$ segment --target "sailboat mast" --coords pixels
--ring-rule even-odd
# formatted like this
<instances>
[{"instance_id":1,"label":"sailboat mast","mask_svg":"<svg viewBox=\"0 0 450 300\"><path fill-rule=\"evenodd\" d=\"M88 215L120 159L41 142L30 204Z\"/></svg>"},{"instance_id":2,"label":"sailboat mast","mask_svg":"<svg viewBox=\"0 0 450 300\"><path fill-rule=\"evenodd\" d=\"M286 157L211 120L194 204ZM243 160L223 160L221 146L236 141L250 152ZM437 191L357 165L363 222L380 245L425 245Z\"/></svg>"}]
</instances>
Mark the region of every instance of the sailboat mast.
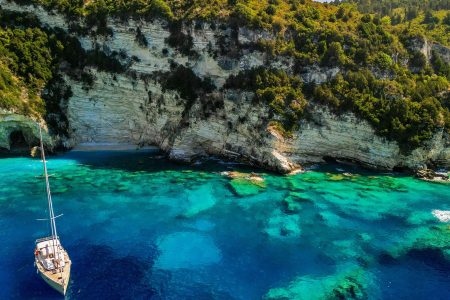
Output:
<instances>
[{"instance_id":1,"label":"sailboat mast","mask_svg":"<svg viewBox=\"0 0 450 300\"><path fill-rule=\"evenodd\" d=\"M45 176L46 188L48 202L49 214L51 228L51 232L53 241L58 237L57 235L56 226L53 208L51 194L46 163L43 141L42 132L41 126L39 124L40 144L41 156L43 161L44 175Z\"/></svg>"}]
</instances>

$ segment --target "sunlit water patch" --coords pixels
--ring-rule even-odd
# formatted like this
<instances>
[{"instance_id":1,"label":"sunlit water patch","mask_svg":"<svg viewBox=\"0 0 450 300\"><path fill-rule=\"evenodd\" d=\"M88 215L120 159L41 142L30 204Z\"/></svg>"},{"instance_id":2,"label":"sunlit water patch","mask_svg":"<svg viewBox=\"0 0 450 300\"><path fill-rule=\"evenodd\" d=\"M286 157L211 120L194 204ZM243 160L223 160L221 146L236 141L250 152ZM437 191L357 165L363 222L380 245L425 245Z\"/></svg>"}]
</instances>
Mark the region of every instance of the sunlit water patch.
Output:
<instances>
[{"instance_id":1,"label":"sunlit water patch","mask_svg":"<svg viewBox=\"0 0 450 300\"><path fill-rule=\"evenodd\" d=\"M450 224L448 220L450 186L425 182L397 174L372 173L355 168L336 166L320 167L303 174L282 176L233 164L211 162L193 167L177 165L160 158L157 152L72 152L47 159L57 215L64 214L57 222L62 241L72 258L73 266L68 298L77 299L324 299L344 298L368 299L450 299ZM45 299L60 298L36 274L33 265L33 240L48 233L47 223L35 220L47 216L41 161L29 158L5 158L0 160L0 283L0 299Z\"/></svg>"}]
</instances>

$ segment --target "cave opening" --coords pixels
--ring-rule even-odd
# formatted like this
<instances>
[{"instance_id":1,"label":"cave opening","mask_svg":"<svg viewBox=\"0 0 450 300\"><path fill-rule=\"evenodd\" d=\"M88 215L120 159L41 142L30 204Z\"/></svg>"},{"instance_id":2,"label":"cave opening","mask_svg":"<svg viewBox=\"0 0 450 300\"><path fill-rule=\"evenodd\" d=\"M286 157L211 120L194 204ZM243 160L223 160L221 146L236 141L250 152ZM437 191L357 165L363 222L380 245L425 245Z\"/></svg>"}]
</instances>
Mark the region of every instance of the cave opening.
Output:
<instances>
[{"instance_id":1,"label":"cave opening","mask_svg":"<svg viewBox=\"0 0 450 300\"><path fill-rule=\"evenodd\" d=\"M9 136L10 146L10 151L17 152L28 151L29 147L29 146L21 130L17 130L12 132L11 132Z\"/></svg>"},{"instance_id":2,"label":"cave opening","mask_svg":"<svg viewBox=\"0 0 450 300\"><path fill-rule=\"evenodd\" d=\"M337 164L338 162L336 158L329 156L324 156L322 157L323 161L325 161L326 163L333 164Z\"/></svg>"},{"instance_id":3,"label":"cave opening","mask_svg":"<svg viewBox=\"0 0 450 300\"><path fill-rule=\"evenodd\" d=\"M407 173L411 170L407 167L403 166L396 165L398 166L394 166L393 168L393 172L400 173Z\"/></svg>"}]
</instances>

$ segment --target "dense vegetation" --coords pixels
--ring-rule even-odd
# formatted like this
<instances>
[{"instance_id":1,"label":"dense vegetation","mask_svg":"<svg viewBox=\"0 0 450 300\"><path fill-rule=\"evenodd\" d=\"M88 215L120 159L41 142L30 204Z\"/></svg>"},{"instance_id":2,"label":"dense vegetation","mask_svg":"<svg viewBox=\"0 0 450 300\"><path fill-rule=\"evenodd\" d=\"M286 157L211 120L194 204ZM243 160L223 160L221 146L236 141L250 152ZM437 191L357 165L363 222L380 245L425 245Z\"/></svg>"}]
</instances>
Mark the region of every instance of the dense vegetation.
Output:
<instances>
[{"instance_id":1,"label":"dense vegetation","mask_svg":"<svg viewBox=\"0 0 450 300\"><path fill-rule=\"evenodd\" d=\"M39 115L45 113L45 106L39 95L41 89L52 77L54 65L52 49L61 46L53 37L49 37L41 30L37 28L19 29L9 29L0 29L0 107L9 110L24 114Z\"/></svg>"},{"instance_id":2,"label":"dense vegetation","mask_svg":"<svg viewBox=\"0 0 450 300\"><path fill-rule=\"evenodd\" d=\"M270 109L276 116L272 124L278 127L284 135L289 135L298 127L299 121L304 112L307 102L302 92L302 85L301 80L297 77L288 75L284 71L260 67L239 73L238 75L229 77L224 87L234 89L239 89L251 91L255 91L254 102L264 105L269 105Z\"/></svg>"},{"instance_id":3,"label":"dense vegetation","mask_svg":"<svg viewBox=\"0 0 450 300\"><path fill-rule=\"evenodd\" d=\"M67 86L59 72L59 66L62 61L68 64L67 75L82 81L88 86L92 83L94 79L90 73L83 71L86 66L95 66L100 70L106 70L114 72L123 72L127 67L118 61L127 59L130 64L132 59L121 53L112 52L109 56L97 49L90 51L84 51L76 38L71 37L61 30L55 30L43 29L39 21L31 14L21 14L0 10L0 109L35 117L36 118L45 117L47 121L57 133L65 134L67 130L67 120L63 112L64 103L71 95L71 88Z\"/></svg>"},{"instance_id":4,"label":"dense vegetation","mask_svg":"<svg viewBox=\"0 0 450 300\"><path fill-rule=\"evenodd\" d=\"M349 0L342 2L355 3L361 12L375 14L388 21L398 30L401 31L406 29L426 36L443 44L450 45L450 33L449 29L450 23L450 1L446 0L369 0Z\"/></svg>"},{"instance_id":5,"label":"dense vegetation","mask_svg":"<svg viewBox=\"0 0 450 300\"><path fill-rule=\"evenodd\" d=\"M406 150L419 146L422 142L431 138L435 128L446 126L449 130L450 116L448 109L448 94L444 95L448 89L448 83L445 78L434 75L417 75L412 78L406 76L400 77L395 80L385 80L376 79L371 72L365 70L355 72L351 71L344 75L339 75L330 82L315 88L313 97L316 101L327 105L338 111L350 110L367 120L377 129L378 133L398 142ZM447 105L447 109L443 109L441 105Z\"/></svg>"},{"instance_id":6,"label":"dense vegetation","mask_svg":"<svg viewBox=\"0 0 450 300\"><path fill-rule=\"evenodd\" d=\"M167 20L171 34L165 42L183 54L192 57L196 55L192 50L192 38L181 30L186 23L200 24L206 21L213 28L229 27L235 32L242 26L265 31L272 37L250 45L242 45L235 41L232 47L225 47L213 56L224 55L237 58L243 49L256 49L266 52L270 57L281 56L294 60L294 69L286 71L265 67L244 71L228 79L226 87L255 92L255 101L270 108L276 125L286 133L293 131L310 106L321 103L340 113L350 111L369 121L380 135L399 142L405 152L428 140L440 127L450 132L449 95L450 65L438 50L427 56L421 50L426 38L446 46L450 45L450 15L448 11L448 1L440 0L419 1L415 0L374 1L362 0L331 4L326 4L305 0L203 0L193 1L167 0L108 0L86 1L48 0L14 0L20 3L34 3L63 13L71 22L71 30L81 34L111 35L111 31L108 27L108 16L123 19L134 17L146 19L161 18ZM43 31L37 25L29 24L33 34L22 28L1 29L9 39L25 39L22 52L5 41L1 54L1 85L9 87L1 92L17 99L25 87L37 95L40 87L55 81L55 65L61 61L68 61L72 69L82 70L84 66L93 65L102 70L123 72L132 61L122 53L105 54L99 50L84 52L77 41L63 34ZM197 77L191 70L182 66L174 66L169 74L159 74L163 88L176 90L191 104L202 95L212 91L209 82ZM312 67L324 71L336 67L340 72L335 78L320 85L303 83L298 79ZM75 71L73 75L89 84L93 82L89 74ZM145 37L137 30L136 42L143 47L148 46ZM34 51L43 58L31 61L26 57ZM16 36L11 30L24 31ZM36 46L39 50L27 49ZM29 19L21 23L31 23Z\"/></svg>"},{"instance_id":7,"label":"dense vegetation","mask_svg":"<svg viewBox=\"0 0 450 300\"><path fill-rule=\"evenodd\" d=\"M136 17L150 19L157 17L166 19L170 21L186 21L197 20L227 22L237 25L243 25L274 30L276 32L282 32L287 29L296 29L303 25L310 28L315 25L316 21L328 21L335 24L339 30L340 25L355 25L354 18L360 16L360 12L376 14L383 18L382 22L394 29L401 30L408 29L431 37L446 45L450 45L450 34L448 28L450 26L449 1L445 0L383 0L379 1L369 0L357 0L335 1L336 3L343 2L340 6L317 3L311 0L205 0L191 1L169 0L98 0L94 1L40 0L15 0L15 2L26 4L39 4L46 8L59 11L74 21L85 16L86 26L80 31L86 33L90 31L96 34L110 34L107 24L107 16L125 19ZM341 20L347 24L339 24ZM98 29L92 31L93 26Z\"/></svg>"},{"instance_id":8,"label":"dense vegetation","mask_svg":"<svg viewBox=\"0 0 450 300\"><path fill-rule=\"evenodd\" d=\"M450 10L450 1L446 0L350 0L346 1L340 1L343 2L357 3L359 11L366 13L377 13L383 16L389 15L393 15L397 10L401 10L409 12L409 19L416 17L419 12L433 11L444 10Z\"/></svg>"}]
</instances>

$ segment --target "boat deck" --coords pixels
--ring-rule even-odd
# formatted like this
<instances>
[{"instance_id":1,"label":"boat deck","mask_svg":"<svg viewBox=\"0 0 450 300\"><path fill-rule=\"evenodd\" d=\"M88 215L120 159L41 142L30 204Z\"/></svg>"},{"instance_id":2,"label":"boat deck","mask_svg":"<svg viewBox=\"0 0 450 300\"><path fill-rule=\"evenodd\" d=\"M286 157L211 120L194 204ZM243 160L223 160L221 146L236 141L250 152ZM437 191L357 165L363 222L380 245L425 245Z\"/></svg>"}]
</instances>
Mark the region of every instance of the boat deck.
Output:
<instances>
[{"instance_id":1,"label":"boat deck","mask_svg":"<svg viewBox=\"0 0 450 300\"><path fill-rule=\"evenodd\" d=\"M62 250L64 253L65 266L62 270L62 272L58 270L46 270L38 260L36 256L35 260L38 271L42 278L53 288L64 295L65 295L70 278L71 261L66 251Z\"/></svg>"}]
</instances>

